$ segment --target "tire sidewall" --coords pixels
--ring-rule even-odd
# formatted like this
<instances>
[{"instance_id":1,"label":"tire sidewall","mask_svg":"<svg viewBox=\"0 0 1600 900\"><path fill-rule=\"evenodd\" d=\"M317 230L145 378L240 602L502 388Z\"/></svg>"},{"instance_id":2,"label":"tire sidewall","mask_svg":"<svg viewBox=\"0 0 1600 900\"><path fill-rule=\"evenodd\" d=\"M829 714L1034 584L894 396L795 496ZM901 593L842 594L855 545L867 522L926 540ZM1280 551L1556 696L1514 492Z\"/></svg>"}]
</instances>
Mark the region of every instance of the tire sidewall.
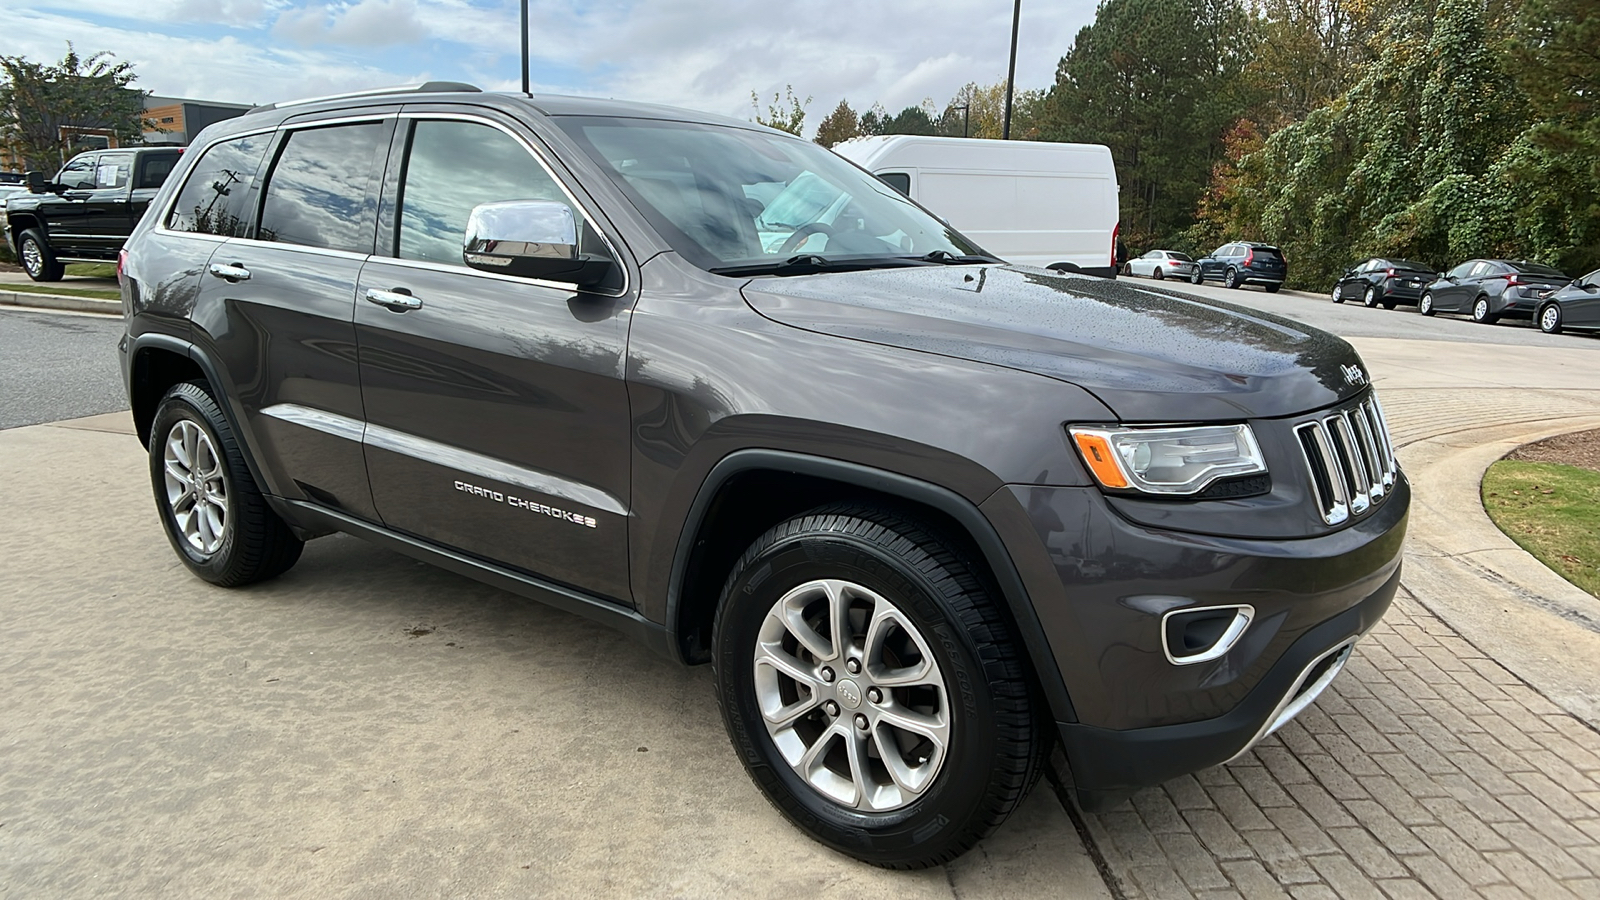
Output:
<instances>
[{"instance_id":1,"label":"tire sidewall","mask_svg":"<svg viewBox=\"0 0 1600 900\"><path fill-rule=\"evenodd\" d=\"M1558 334L1561 329L1561 316L1559 304L1548 304L1537 313L1537 321L1539 329L1548 334ZM1546 317L1552 310L1555 314L1554 323L1546 327Z\"/></svg>"},{"instance_id":2,"label":"tire sidewall","mask_svg":"<svg viewBox=\"0 0 1600 900\"><path fill-rule=\"evenodd\" d=\"M1430 316L1435 312L1431 292L1425 292L1419 300L1419 311L1421 315Z\"/></svg>"},{"instance_id":3,"label":"tire sidewall","mask_svg":"<svg viewBox=\"0 0 1600 900\"><path fill-rule=\"evenodd\" d=\"M1230 270L1226 274L1224 280L1225 286L1230 289L1238 289L1240 284L1236 270Z\"/></svg>"},{"instance_id":4,"label":"tire sidewall","mask_svg":"<svg viewBox=\"0 0 1600 900\"><path fill-rule=\"evenodd\" d=\"M1198 268L1191 274L1190 278L1191 284L1198 285L1202 284L1204 280L1203 272Z\"/></svg>"},{"instance_id":5,"label":"tire sidewall","mask_svg":"<svg viewBox=\"0 0 1600 900\"><path fill-rule=\"evenodd\" d=\"M985 801L999 737L983 684L983 670L969 635L951 617L926 579L906 564L848 536L811 533L777 541L744 567L726 589L716 625L716 675L719 701L730 737L751 775L786 815L811 835L845 853L882 859L892 864L897 857L924 857L937 850L942 831L952 840L960 839L961 824ZM912 619L933 652L944 676L952 735L941 771L925 794L906 807L885 813L857 813L821 796L793 770L774 745L754 699L753 648L760 625L773 604L789 590L808 581L824 577L850 580L881 594Z\"/></svg>"},{"instance_id":6,"label":"tire sidewall","mask_svg":"<svg viewBox=\"0 0 1600 900\"><path fill-rule=\"evenodd\" d=\"M1490 317L1490 305L1487 298L1480 297L1474 303L1471 313L1471 317L1475 322L1482 323L1488 322Z\"/></svg>"},{"instance_id":7,"label":"tire sidewall","mask_svg":"<svg viewBox=\"0 0 1600 900\"><path fill-rule=\"evenodd\" d=\"M219 433L203 403L208 403L209 399L200 388L192 384L180 384L167 394L158 408L151 429L149 460L153 492L167 538L185 565L209 582L225 579L239 533L239 488L234 473L234 454ZM183 535L166 496L164 480L164 453L170 430L181 421L195 422L207 435L221 464L221 472L226 491L227 523L223 542L213 553L206 554L195 549Z\"/></svg>"},{"instance_id":8,"label":"tire sidewall","mask_svg":"<svg viewBox=\"0 0 1600 900\"><path fill-rule=\"evenodd\" d=\"M1372 287L1368 287L1364 294L1363 300L1364 304L1367 308L1376 308L1378 305L1378 298L1376 289Z\"/></svg>"}]
</instances>

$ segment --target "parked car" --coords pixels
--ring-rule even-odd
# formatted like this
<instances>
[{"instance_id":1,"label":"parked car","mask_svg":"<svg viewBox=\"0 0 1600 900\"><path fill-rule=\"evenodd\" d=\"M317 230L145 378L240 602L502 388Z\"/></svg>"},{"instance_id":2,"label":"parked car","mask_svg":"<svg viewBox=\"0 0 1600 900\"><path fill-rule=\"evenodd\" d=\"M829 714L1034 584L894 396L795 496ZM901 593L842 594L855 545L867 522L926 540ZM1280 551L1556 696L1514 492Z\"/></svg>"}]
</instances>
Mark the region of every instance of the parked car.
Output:
<instances>
[{"instance_id":1,"label":"parked car","mask_svg":"<svg viewBox=\"0 0 1600 900\"><path fill-rule=\"evenodd\" d=\"M1130 275L1149 277L1159 280L1169 277L1182 278L1190 278L1198 267L1188 255L1177 251L1153 250L1127 263Z\"/></svg>"},{"instance_id":2,"label":"parked car","mask_svg":"<svg viewBox=\"0 0 1600 900\"><path fill-rule=\"evenodd\" d=\"M182 154L181 147L93 150L74 157L48 182L38 173L29 173L28 193L9 198L4 211L7 241L27 275L36 282L60 281L66 262L115 262L120 248Z\"/></svg>"},{"instance_id":3,"label":"parked car","mask_svg":"<svg viewBox=\"0 0 1600 900\"><path fill-rule=\"evenodd\" d=\"M837 144L832 151L871 172L1007 262L1115 278L1118 265L1119 189L1110 150L1106 146L1035 141L1009 141L902 135L857 138Z\"/></svg>"},{"instance_id":4,"label":"parked car","mask_svg":"<svg viewBox=\"0 0 1600 900\"><path fill-rule=\"evenodd\" d=\"M1342 303L1348 300L1359 300L1370 309L1380 305L1391 310L1400 304L1417 304L1427 286L1439 276L1429 265L1408 260L1372 258L1346 271L1333 287L1331 296L1334 303Z\"/></svg>"},{"instance_id":5,"label":"parked car","mask_svg":"<svg viewBox=\"0 0 1600 900\"><path fill-rule=\"evenodd\" d=\"M1544 333L1557 334L1569 329L1577 331L1600 331L1600 270L1595 270L1558 289L1541 300L1534 320Z\"/></svg>"},{"instance_id":6,"label":"parked car","mask_svg":"<svg viewBox=\"0 0 1600 900\"><path fill-rule=\"evenodd\" d=\"M1200 259L1190 277L1191 284L1199 284L1208 279L1221 280L1228 288L1240 288L1247 284L1261 284L1268 293L1278 292L1287 276L1287 265L1280 249L1272 245L1249 242L1235 242L1224 245L1209 255Z\"/></svg>"},{"instance_id":7,"label":"parked car","mask_svg":"<svg viewBox=\"0 0 1600 900\"><path fill-rule=\"evenodd\" d=\"M1439 312L1467 314L1477 323L1492 324L1502 318L1530 319L1545 298L1570 281L1569 277L1551 267L1526 261L1475 259L1462 263L1429 284L1419 301L1419 311L1426 317Z\"/></svg>"},{"instance_id":8,"label":"parked car","mask_svg":"<svg viewBox=\"0 0 1600 900\"><path fill-rule=\"evenodd\" d=\"M127 243L121 264L127 331L118 345L137 435L147 448L156 514L181 564L215 585L241 586L286 572L314 537L343 531L623 630L677 662L712 664L717 702L738 759L776 808L818 841L880 866L942 864L990 833L1023 801L1059 739L1081 803L1098 810L1139 788L1237 757L1313 702L1389 606L1398 584L1410 496L1363 361L1344 340L1283 318L1000 261L884 183L810 141L734 119L612 100L482 93L467 85L431 85L260 108L204 129Z\"/></svg>"}]
</instances>

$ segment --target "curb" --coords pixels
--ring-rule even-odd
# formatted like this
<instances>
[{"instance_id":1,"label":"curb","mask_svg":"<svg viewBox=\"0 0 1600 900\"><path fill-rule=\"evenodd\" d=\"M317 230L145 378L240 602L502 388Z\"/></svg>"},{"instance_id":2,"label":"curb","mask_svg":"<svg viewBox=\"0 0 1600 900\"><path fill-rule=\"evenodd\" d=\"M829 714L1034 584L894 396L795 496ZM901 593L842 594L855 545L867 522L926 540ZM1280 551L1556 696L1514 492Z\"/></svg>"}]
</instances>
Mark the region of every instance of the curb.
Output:
<instances>
[{"instance_id":1,"label":"curb","mask_svg":"<svg viewBox=\"0 0 1600 900\"><path fill-rule=\"evenodd\" d=\"M123 312L122 301L63 295L0 290L0 305L92 313L120 317Z\"/></svg>"}]
</instances>

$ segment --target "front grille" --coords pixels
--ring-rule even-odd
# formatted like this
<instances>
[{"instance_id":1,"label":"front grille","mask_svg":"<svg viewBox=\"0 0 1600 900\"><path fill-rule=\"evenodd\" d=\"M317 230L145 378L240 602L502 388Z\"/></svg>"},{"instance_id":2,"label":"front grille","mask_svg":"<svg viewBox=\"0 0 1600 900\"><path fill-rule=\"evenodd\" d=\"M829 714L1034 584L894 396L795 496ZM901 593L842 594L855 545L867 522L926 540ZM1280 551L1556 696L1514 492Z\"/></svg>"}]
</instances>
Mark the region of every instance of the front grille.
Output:
<instances>
[{"instance_id":1,"label":"front grille","mask_svg":"<svg viewBox=\"0 0 1600 900\"><path fill-rule=\"evenodd\" d=\"M1394 487L1398 468L1382 411L1375 395L1369 394L1364 400L1297 426L1294 430L1307 463L1309 478L1324 523L1338 525L1375 507Z\"/></svg>"}]
</instances>

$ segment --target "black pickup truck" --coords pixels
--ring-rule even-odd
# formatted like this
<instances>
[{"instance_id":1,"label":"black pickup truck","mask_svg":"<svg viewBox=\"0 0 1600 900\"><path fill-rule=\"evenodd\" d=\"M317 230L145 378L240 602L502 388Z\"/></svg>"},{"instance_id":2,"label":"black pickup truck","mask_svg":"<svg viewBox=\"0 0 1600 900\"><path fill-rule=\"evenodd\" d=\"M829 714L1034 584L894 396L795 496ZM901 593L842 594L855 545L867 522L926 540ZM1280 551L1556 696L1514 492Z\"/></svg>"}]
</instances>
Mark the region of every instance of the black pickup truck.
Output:
<instances>
[{"instance_id":1,"label":"black pickup truck","mask_svg":"<svg viewBox=\"0 0 1600 900\"><path fill-rule=\"evenodd\" d=\"M6 241L31 279L42 282L60 281L67 262L116 262L118 252L184 151L179 147L92 150L73 157L51 181L46 182L38 172L28 172L29 193L11 198L5 206Z\"/></svg>"}]
</instances>

